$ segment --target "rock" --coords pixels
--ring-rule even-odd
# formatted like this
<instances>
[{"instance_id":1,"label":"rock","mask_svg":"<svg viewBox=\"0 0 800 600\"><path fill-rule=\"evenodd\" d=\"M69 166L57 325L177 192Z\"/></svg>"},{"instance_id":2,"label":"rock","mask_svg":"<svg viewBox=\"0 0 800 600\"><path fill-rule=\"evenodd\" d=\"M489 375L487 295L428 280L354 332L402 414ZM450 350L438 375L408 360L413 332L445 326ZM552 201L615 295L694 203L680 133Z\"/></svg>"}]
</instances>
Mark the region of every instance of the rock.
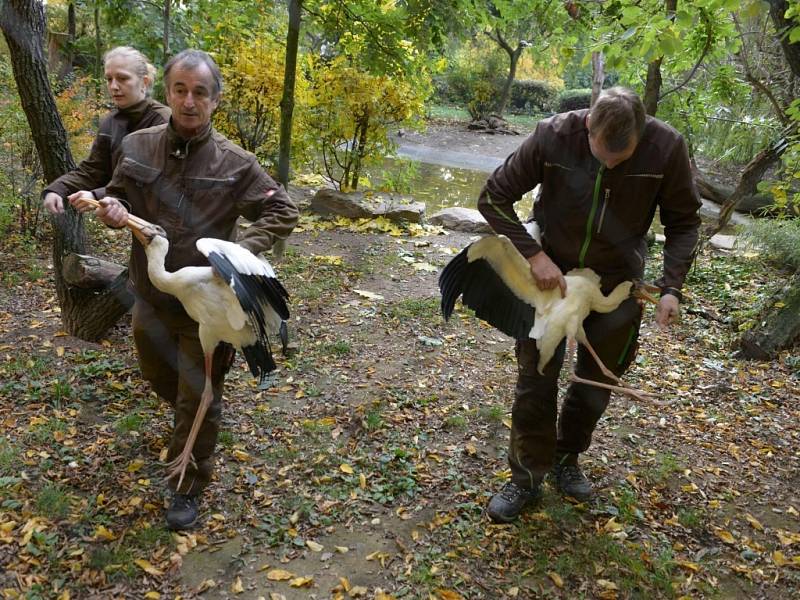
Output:
<instances>
[{"instance_id":1,"label":"rock","mask_svg":"<svg viewBox=\"0 0 800 600\"><path fill-rule=\"evenodd\" d=\"M396 222L403 221L407 222L420 223L424 220L425 212L425 205L421 202L408 201L407 199L386 194L376 194L368 198L361 192L344 193L328 188L323 188L318 191L311 200L310 210L321 215L336 215L354 219L383 217Z\"/></svg>"},{"instance_id":2,"label":"rock","mask_svg":"<svg viewBox=\"0 0 800 600\"><path fill-rule=\"evenodd\" d=\"M483 217L478 210L460 207L454 207L440 210L428 219L431 224L439 225L447 229L472 233L492 233L492 229Z\"/></svg>"},{"instance_id":3,"label":"rock","mask_svg":"<svg viewBox=\"0 0 800 600\"><path fill-rule=\"evenodd\" d=\"M415 223L420 223L424 220L425 212L425 204L421 202L402 203L388 202L382 202L373 212L374 216L383 216L388 219L394 221L403 221Z\"/></svg>"},{"instance_id":4,"label":"rock","mask_svg":"<svg viewBox=\"0 0 800 600\"><path fill-rule=\"evenodd\" d=\"M737 240L736 236L732 235L716 234L709 239L709 243L713 246L720 249L728 250L732 250L736 246Z\"/></svg>"},{"instance_id":5,"label":"rock","mask_svg":"<svg viewBox=\"0 0 800 600\"><path fill-rule=\"evenodd\" d=\"M310 210L321 215L331 215L344 216L350 218L364 218L371 217L372 213L365 206L363 200L363 195L360 193L344 193L328 188L321 188L314 196L311 201Z\"/></svg>"}]
</instances>

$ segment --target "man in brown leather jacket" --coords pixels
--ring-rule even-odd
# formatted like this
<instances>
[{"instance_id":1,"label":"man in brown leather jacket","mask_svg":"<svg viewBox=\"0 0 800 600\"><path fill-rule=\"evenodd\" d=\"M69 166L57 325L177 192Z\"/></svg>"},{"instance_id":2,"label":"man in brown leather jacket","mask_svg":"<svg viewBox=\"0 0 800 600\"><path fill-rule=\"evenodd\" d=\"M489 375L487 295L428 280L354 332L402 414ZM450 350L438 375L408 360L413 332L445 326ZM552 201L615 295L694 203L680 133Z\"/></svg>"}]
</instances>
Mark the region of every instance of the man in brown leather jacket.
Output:
<instances>
[{"instance_id":1,"label":"man in brown leather jacket","mask_svg":"<svg viewBox=\"0 0 800 600\"><path fill-rule=\"evenodd\" d=\"M236 221L241 215L253 223L238 238L238 243L257 254L288 236L298 220L298 211L282 187L263 171L254 157L223 137L211 127L211 117L219 102L222 84L218 67L207 53L189 49L173 57L164 68L166 98L173 115L169 123L135 132L123 140L121 158L96 215L110 227L124 227L129 213L164 227L171 244L165 266L170 272L190 265L209 264L194 246L197 239L207 237L236 241ZM155 391L175 408L174 426L167 457L168 462L180 453L188 436L204 385L204 361L196 324L176 299L155 289L148 278L146 257L142 245L134 241L130 264L130 281L135 297L132 328L142 373ZM221 345L215 355L212 368L214 397L193 449L196 464L188 467L180 490L175 477L168 482L174 493L165 517L170 528L183 529L193 526L198 516L197 496L208 484L212 475L214 450L221 420L223 380L230 356ZM79 198L74 200L75 205L82 209Z\"/></svg>"},{"instance_id":2,"label":"man in brown leather jacket","mask_svg":"<svg viewBox=\"0 0 800 600\"><path fill-rule=\"evenodd\" d=\"M680 133L662 122L646 115L639 96L621 87L604 91L591 109L559 114L540 122L532 135L490 176L480 196L478 208L496 232L507 236L529 262L533 276L540 289L566 288L564 273L574 268L589 267L600 275L603 292L608 293L618 283L643 276L646 251L646 234L658 208L665 235L663 276L657 282L663 292L656 314L656 323L664 329L677 317L682 285L693 258L698 236L700 200L693 182L686 145ZM488 512L493 521L511 522L540 496L540 484L548 471L560 492L584 501L591 496L591 485L578 466L578 455L589 448L593 431L608 404L610 391L574 382L567 391L557 420L558 377L564 357L564 341L541 375L537 372L538 352L533 338L516 342L518 370L508 456L513 478L489 502ZM642 313L640 305L631 298L609 314L591 313L583 324L589 340L607 367L620 376L634 359ZM526 233L512 205L540 183L542 193L533 210L542 232L541 246ZM578 376L609 383L587 351L580 345L576 369Z\"/></svg>"}]
</instances>

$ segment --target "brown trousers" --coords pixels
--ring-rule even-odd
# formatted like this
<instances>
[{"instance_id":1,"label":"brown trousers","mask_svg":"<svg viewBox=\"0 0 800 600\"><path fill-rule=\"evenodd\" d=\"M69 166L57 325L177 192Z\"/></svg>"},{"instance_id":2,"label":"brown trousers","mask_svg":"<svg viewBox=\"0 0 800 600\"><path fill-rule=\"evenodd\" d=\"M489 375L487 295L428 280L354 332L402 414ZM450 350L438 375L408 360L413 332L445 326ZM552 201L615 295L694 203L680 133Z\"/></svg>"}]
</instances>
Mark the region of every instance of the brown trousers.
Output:
<instances>
[{"instance_id":1,"label":"brown trousers","mask_svg":"<svg viewBox=\"0 0 800 600\"><path fill-rule=\"evenodd\" d=\"M183 311L177 312L160 310L138 299L133 306L132 329L142 375L150 384L153 390L174 409L174 427L169 445L167 460L171 461L182 451L192 425L205 384L204 355L198 336L198 324ZM231 358L231 346L220 344L216 349L212 365L213 401L207 412L193 449L196 466L189 465L180 490L176 490L178 478L171 478L168 482L170 489L186 494L198 494L209 484L213 471L213 454L220 428L224 377Z\"/></svg>"},{"instance_id":2,"label":"brown trousers","mask_svg":"<svg viewBox=\"0 0 800 600\"><path fill-rule=\"evenodd\" d=\"M518 376L512 413L512 425L508 455L513 482L526 489L535 488L552 467L557 456L577 461L577 455L589 448L593 432L609 401L611 391L584 384L572 383L567 390L557 423L558 378L564 358L566 342L562 342L541 375L537 370L539 354L534 339L517 341L516 349ZM593 312L584 320L584 329L592 346L608 368L618 376L628 368L635 356L642 311L636 300L628 299L611 313L603 314ZM587 350L580 344L577 353L576 375L610 384Z\"/></svg>"}]
</instances>

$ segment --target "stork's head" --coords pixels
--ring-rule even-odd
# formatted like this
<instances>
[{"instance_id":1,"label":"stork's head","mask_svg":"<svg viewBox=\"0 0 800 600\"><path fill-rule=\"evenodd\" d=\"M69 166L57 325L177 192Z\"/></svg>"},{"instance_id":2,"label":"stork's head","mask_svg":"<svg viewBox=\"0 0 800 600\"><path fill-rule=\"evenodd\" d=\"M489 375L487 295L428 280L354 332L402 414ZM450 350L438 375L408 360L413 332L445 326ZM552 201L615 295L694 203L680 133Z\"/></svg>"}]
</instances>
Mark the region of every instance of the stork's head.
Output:
<instances>
[{"instance_id":1,"label":"stork's head","mask_svg":"<svg viewBox=\"0 0 800 600\"><path fill-rule=\"evenodd\" d=\"M140 242L146 249L156 237L161 237L167 240L167 234L163 228L155 224L148 223L141 226L134 227L131 225L131 229L134 235Z\"/></svg>"}]
</instances>

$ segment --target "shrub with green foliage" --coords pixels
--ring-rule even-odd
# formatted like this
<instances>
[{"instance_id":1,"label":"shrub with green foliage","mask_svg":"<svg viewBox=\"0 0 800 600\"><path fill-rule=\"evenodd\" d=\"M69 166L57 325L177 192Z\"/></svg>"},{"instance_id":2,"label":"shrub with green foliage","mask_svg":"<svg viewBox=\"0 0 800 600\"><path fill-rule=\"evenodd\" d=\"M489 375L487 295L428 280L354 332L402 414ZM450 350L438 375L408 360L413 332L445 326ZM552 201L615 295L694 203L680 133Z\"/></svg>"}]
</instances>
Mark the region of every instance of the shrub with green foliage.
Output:
<instances>
[{"instance_id":1,"label":"shrub with green foliage","mask_svg":"<svg viewBox=\"0 0 800 600\"><path fill-rule=\"evenodd\" d=\"M568 89L564 90L558 94L557 108L557 112L564 112L586 108L589 108L591 101L591 89Z\"/></svg>"},{"instance_id":2,"label":"shrub with green foliage","mask_svg":"<svg viewBox=\"0 0 800 600\"><path fill-rule=\"evenodd\" d=\"M504 80L504 75L507 71L507 65L502 55L485 45L476 47L464 46L452 58L448 69L443 75L438 77L435 83L438 99L446 103L453 103L467 108L473 118L488 114L496 106Z\"/></svg>"},{"instance_id":3,"label":"shrub with green foliage","mask_svg":"<svg viewBox=\"0 0 800 600\"><path fill-rule=\"evenodd\" d=\"M788 267L795 270L800 269L800 219L759 219L752 222L746 230L746 235L749 241L763 250L768 258L779 265Z\"/></svg>"},{"instance_id":4,"label":"shrub with green foliage","mask_svg":"<svg viewBox=\"0 0 800 600\"><path fill-rule=\"evenodd\" d=\"M559 92L551 82L536 80L515 80L512 85L509 107L512 111L531 113L532 112L540 112L551 111Z\"/></svg>"}]
</instances>

